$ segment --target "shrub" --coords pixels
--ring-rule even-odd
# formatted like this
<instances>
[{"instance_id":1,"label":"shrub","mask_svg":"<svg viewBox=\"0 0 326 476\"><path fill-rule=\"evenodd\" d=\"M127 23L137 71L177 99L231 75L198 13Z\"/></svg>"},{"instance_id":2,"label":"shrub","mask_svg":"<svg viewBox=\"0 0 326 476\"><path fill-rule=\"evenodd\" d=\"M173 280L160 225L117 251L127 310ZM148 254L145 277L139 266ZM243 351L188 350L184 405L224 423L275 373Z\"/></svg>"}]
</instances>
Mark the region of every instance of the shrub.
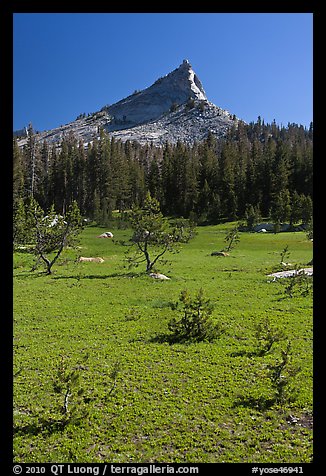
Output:
<instances>
[{"instance_id":1,"label":"shrub","mask_svg":"<svg viewBox=\"0 0 326 476\"><path fill-rule=\"evenodd\" d=\"M271 324L270 320L266 317L265 319L260 322L256 325L255 333L255 337L258 345L258 354L263 355L270 351L274 343L278 342L284 339L285 335L282 330L277 328Z\"/></svg>"},{"instance_id":2,"label":"shrub","mask_svg":"<svg viewBox=\"0 0 326 476\"><path fill-rule=\"evenodd\" d=\"M312 276L307 275L304 270L300 269L300 267L296 265L295 270L296 272L291 276L285 279L281 280L281 283L284 287L284 292L286 296L292 298L296 296L307 296L312 293L313 289L313 283Z\"/></svg>"},{"instance_id":3,"label":"shrub","mask_svg":"<svg viewBox=\"0 0 326 476\"><path fill-rule=\"evenodd\" d=\"M274 401L281 404L287 401L291 402L295 400L297 391L293 385L293 379L302 369L298 366L294 366L291 361L291 342L288 341L286 349L281 351L281 359L267 366L267 378L269 379L274 391Z\"/></svg>"},{"instance_id":4,"label":"shrub","mask_svg":"<svg viewBox=\"0 0 326 476\"><path fill-rule=\"evenodd\" d=\"M61 421L64 426L70 422L78 423L88 416L88 409L85 403L84 397L85 389L81 380L81 373L85 368L83 365L79 364L72 368L67 368L66 359L62 356L58 365L55 377L53 380L53 391L61 396L60 412L62 416ZM85 362L88 358L87 354L82 361Z\"/></svg>"},{"instance_id":5,"label":"shrub","mask_svg":"<svg viewBox=\"0 0 326 476\"><path fill-rule=\"evenodd\" d=\"M284 262L289 259L290 253L288 244L286 244L286 245L282 251L281 250L280 257L280 263L282 266Z\"/></svg>"},{"instance_id":6,"label":"shrub","mask_svg":"<svg viewBox=\"0 0 326 476\"><path fill-rule=\"evenodd\" d=\"M98 392L93 388L88 388L82 378L82 372L89 369L85 364L89 357L87 353L79 363L72 367L67 365L67 359L62 355L58 364L52 383L52 387L55 394L59 395L59 407L55 408L60 416L56 416L56 420L60 425L63 428L69 424L80 425L83 421L87 421L90 417L92 408L91 403L98 398ZM105 401L109 398L116 388L117 383L117 379L121 369L121 365L119 361L115 361L111 370L108 374L109 379L109 383L105 393Z\"/></svg>"},{"instance_id":7,"label":"shrub","mask_svg":"<svg viewBox=\"0 0 326 476\"><path fill-rule=\"evenodd\" d=\"M195 102L194 98L189 98L186 104L186 109L189 110L193 108L194 108L195 104Z\"/></svg>"},{"instance_id":8,"label":"shrub","mask_svg":"<svg viewBox=\"0 0 326 476\"><path fill-rule=\"evenodd\" d=\"M181 292L178 302L171 306L174 310L180 310L182 315L180 319L172 318L168 324L169 330L173 333L171 339L172 342L176 342L193 341L197 342L202 341L213 341L223 333L224 329L222 325L213 321L211 317L213 310L213 306L210 301L211 300L205 298L203 289L200 289L194 298L191 297L187 290Z\"/></svg>"},{"instance_id":9,"label":"shrub","mask_svg":"<svg viewBox=\"0 0 326 476\"><path fill-rule=\"evenodd\" d=\"M231 252L232 249L238 244L240 240L239 231L239 226L237 223L237 225L227 232L224 240L226 243L226 247L221 251Z\"/></svg>"}]
</instances>

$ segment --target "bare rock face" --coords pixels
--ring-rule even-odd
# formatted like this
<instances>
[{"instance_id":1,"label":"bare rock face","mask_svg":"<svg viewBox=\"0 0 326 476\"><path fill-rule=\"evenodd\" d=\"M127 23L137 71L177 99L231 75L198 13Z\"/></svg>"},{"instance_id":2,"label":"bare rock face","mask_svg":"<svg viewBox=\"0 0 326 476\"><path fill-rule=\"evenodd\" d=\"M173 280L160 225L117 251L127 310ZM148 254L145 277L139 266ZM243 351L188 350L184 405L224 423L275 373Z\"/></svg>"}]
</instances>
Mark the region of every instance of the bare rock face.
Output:
<instances>
[{"instance_id":1,"label":"bare rock face","mask_svg":"<svg viewBox=\"0 0 326 476\"><path fill-rule=\"evenodd\" d=\"M227 111L220 108L207 100L200 100L196 99L182 104L176 107L173 111L163 114L157 119L142 124L134 127L112 131L109 135L123 141L136 141L143 145L150 142L158 146L162 146L166 143L176 144L179 141L191 145L205 139L209 132L217 137L222 137L232 125L236 124L239 121Z\"/></svg>"},{"instance_id":2,"label":"bare rock face","mask_svg":"<svg viewBox=\"0 0 326 476\"><path fill-rule=\"evenodd\" d=\"M111 131L129 128L158 118L163 114L170 111L170 109L186 102L190 98L194 99L207 100L205 92L200 81L193 70L188 60L184 60L182 64L176 69L167 75L159 79L151 86L141 91L137 92L107 108L107 112L114 118L106 130Z\"/></svg>"},{"instance_id":3,"label":"bare rock face","mask_svg":"<svg viewBox=\"0 0 326 476\"><path fill-rule=\"evenodd\" d=\"M236 124L239 120L236 116L208 101L206 94L199 79L193 70L188 60L184 60L180 66L165 76L158 79L149 87L141 91L137 91L133 94L112 105L104 107L99 111L87 116L78 118L70 123L48 131L41 132L36 135L36 141L55 143L59 144L63 138L71 133L84 143L85 147L95 139L99 137L101 128L111 136L124 141L136 141L142 144L151 143L157 146L161 146L168 142L174 144L179 141L190 145L203 140L210 133L217 137L223 136L232 125ZM18 139L18 144L21 148L27 143L27 136Z\"/></svg>"}]
</instances>

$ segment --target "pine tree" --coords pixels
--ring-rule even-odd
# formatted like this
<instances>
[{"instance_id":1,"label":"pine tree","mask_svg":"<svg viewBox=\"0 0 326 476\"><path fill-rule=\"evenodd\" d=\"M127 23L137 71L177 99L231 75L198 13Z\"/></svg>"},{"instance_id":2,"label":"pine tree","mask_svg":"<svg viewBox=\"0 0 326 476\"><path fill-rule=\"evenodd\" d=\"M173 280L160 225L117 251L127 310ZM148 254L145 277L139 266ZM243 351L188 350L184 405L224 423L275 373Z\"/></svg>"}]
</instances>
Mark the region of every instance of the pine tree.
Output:
<instances>
[{"instance_id":1,"label":"pine tree","mask_svg":"<svg viewBox=\"0 0 326 476\"><path fill-rule=\"evenodd\" d=\"M271 209L270 214L274 224L275 224L275 230L278 230L281 223L289 220L291 211L290 198L289 190L285 189L277 194L273 200Z\"/></svg>"},{"instance_id":2,"label":"pine tree","mask_svg":"<svg viewBox=\"0 0 326 476\"><path fill-rule=\"evenodd\" d=\"M15 200L15 206L13 212L13 238L14 248L18 245L30 245L33 239L32 220L30 214L28 214L28 209L31 198L27 199L26 205L24 199L21 197Z\"/></svg>"},{"instance_id":3,"label":"pine tree","mask_svg":"<svg viewBox=\"0 0 326 476\"><path fill-rule=\"evenodd\" d=\"M292 225L298 223L302 217L302 197L298 194L296 190L292 193L291 202L290 221L290 225Z\"/></svg>"},{"instance_id":4,"label":"pine tree","mask_svg":"<svg viewBox=\"0 0 326 476\"><path fill-rule=\"evenodd\" d=\"M221 157L222 163L222 168L221 197L221 202L223 209L223 214L228 220L232 221L237 218L237 211L238 207L237 198L235 187L235 179L234 166L236 159L236 151L234 143L226 143L223 148Z\"/></svg>"},{"instance_id":5,"label":"pine tree","mask_svg":"<svg viewBox=\"0 0 326 476\"><path fill-rule=\"evenodd\" d=\"M40 153L40 170L39 183L37 191L35 195L36 200L37 200L41 207L46 209L50 206L49 195L50 177L49 179L50 159L50 152L48 142L44 141L41 148Z\"/></svg>"},{"instance_id":6,"label":"pine tree","mask_svg":"<svg viewBox=\"0 0 326 476\"><path fill-rule=\"evenodd\" d=\"M154 156L149 166L149 171L147 175L147 179L146 182L147 188L153 198L155 198L159 201L162 200L162 181L161 177L160 166L156 156Z\"/></svg>"},{"instance_id":7,"label":"pine tree","mask_svg":"<svg viewBox=\"0 0 326 476\"><path fill-rule=\"evenodd\" d=\"M75 193L75 198L77 202L79 208L82 214L86 214L87 186L87 170L86 155L83 143L84 142L80 141L78 147L75 165L75 171L74 169L76 186Z\"/></svg>"},{"instance_id":8,"label":"pine tree","mask_svg":"<svg viewBox=\"0 0 326 476\"><path fill-rule=\"evenodd\" d=\"M173 162L173 150L171 145L166 144L164 148L163 155L161 170L163 194L162 209L165 215L171 215L175 214L175 182Z\"/></svg>"},{"instance_id":9,"label":"pine tree","mask_svg":"<svg viewBox=\"0 0 326 476\"><path fill-rule=\"evenodd\" d=\"M46 215L37 202L32 197L28 213L31 218L32 224L32 229L34 233L35 244L33 250L36 257L36 263L33 269L37 267L40 262L44 264L48 275L52 273L52 268L66 246L75 246L78 235L83 227L83 222L76 201L72 202L68 207L64 216L57 214L53 205L51 206Z\"/></svg>"},{"instance_id":10,"label":"pine tree","mask_svg":"<svg viewBox=\"0 0 326 476\"><path fill-rule=\"evenodd\" d=\"M255 206L251 204L247 204L245 211L245 216L246 224L249 230L252 230L261 220L261 215L260 210L258 205Z\"/></svg>"},{"instance_id":11,"label":"pine tree","mask_svg":"<svg viewBox=\"0 0 326 476\"><path fill-rule=\"evenodd\" d=\"M18 146L16 138L14 139L13 146L13 205L14 210L18 201L25 196L24 189L24 179L23 160L22 156L21 151Z\"/></svg>"},{"instance_id":12,"label":"pine tree","mask_svg":"<svg viewBox=\"0 0 326 476\"><path fill-rule=\"evenodd\" d=\"M313 216L313 202L311 197L302 195L302 199L301 206L302 213L301 218L303 223L308 224L312 222Z\"/></svg>"},{"instance_id":13,"label":"pine tree","mask_svg":"<svg viewBox=\"0 0 326 476\"><path fill-rule=\"evenodd\" d=\"M148 193L142 207L133 207L129 217L133 234L131 238L128 242L123 242L124 245L129 245L129 250L127 260L130 265L138 266L142 262L146 262L146 272L149 273L154 270L155 266L167 252L175 252L178 248L178 244L187 242L192 237L192 229L188 223L183 222L181 226L176 225L170 226L168 219L164 217L161 211L159 202Z\"/></svg>"},{"instance_id":14,"label":"pine tree","mask_svg":"<svg viewBox=\"0 0 326 476\"><path fill-rule=\"evenodd\" d=\"M38 177L38 164L38 147L36 141L34 130L31 122L28 127L27 134L27 143L23 150L25 166L25 182L27 189L27 194L32 197L34 197L35 191L37 185Z\"/></svg>"},{"instance_id":15,"label":"pine tree","mask_svg":"<svg viewBox=\"0 0 326 476\"><path fill-rule=\"evenodd\" d=\"M199 194L197 174L198 176L198 170L197 162L194 157L192 157L189 151L187 159L185 166L185 187L183 197L183 206L182 204L183 211L182 215L187 218L188 218L190 214L196 210Z\"/></svg>"}]
</instances>

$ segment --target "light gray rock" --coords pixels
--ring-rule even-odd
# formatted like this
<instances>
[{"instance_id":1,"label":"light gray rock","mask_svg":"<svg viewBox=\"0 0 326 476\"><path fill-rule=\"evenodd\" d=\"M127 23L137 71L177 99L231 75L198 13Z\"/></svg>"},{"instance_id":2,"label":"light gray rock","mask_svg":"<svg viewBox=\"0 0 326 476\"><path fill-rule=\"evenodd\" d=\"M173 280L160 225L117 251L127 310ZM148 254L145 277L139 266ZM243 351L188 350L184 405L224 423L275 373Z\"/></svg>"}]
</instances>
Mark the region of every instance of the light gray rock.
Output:
<instances>
[{"instance_id":1,"label":"light gray rock","mask_svg":"<svg viewBox=\"0 0 326 476\"><path fill-rule=\"evenodd\" d=\"M115 120L120 130L125 122L124 128L129 128L139 124L157 119L163 114L169 112L171 107L185 103L190 98L202 100L207 100L205 92L200 81L196 75L188 61L184 60L182 64L175 70L163 77L158 79L153 85L141 91L135 93L108 107L107 112L115 118L108 127L109 132L115 130Z\"/></svg>"},{"instance_id":2,"label":"light gray rock","mask_svg":"<svg viewBox=\"0 0 326 476\"><path fill-rule=\"evenodd\" d=\"M99 238L113 238L113 233L111 232L106 232L102 233L103 234L96 236Z\"/></svg>"},{"instance_id":3,"label":"light gray rock","mask_svg":"<svg viewBox=\"0 0 326 476\"><path fill-rule=\"evenodd\" d=\"M309 276L313 276L313 269L314 268L311 267L307 268L303 268L298 270L294 269L285 271L272 273L266 276L274 278L272 280L272 281L276 281L278 279L282 278L291 277L302 274L305 275Z\"/></svg>"},{"instance_id":4,"label":"light gray rock","mask_svg":"<svg viewBox=\"0 0 326 476\"><path fill-rule=\"evenodd\" d=\"M171 279L163 274L159 273L148 273L150 274L148 275L154 279L165 280L169 280Z\"/></svg>"},{"instance_id":5,"label":"light gray rock","mask_svg":"<svg viewBox=\"0 0 326 476\"><path fill-rule=\"evenodd\" d=\"M157 119L138 126L122 130L112 132L109 134L117 139L135 141L144 144L151 142L156 145L161 146L167 142L175 145L179 141L190 144L204 140L210 132L217 137L222 137L235 122L232 115L206 100L194 100L193 107L189 108L186 103L177 107L175 111L169 112L164 114Z\"/></svg>"},{"instance_id":6,"label":"light gray rock","mask_svg":"<svg viewBox=\"0 0 326 476\"><path fill-rule=\"evenodd\" d=\"M210 133L218 137L223 136L231 126L240 121L235 116L208 101L201 82L192 68L188 60L184 60L180 66L165 76L158 79L150 86L142 91L138 91L110 106L106 106L101 110L86 117L82 117L70 123L48 131L41 132L36 135L36 141L54 143L60 143L64 137L72 133L79 139L81 139L86 147L99 137L102 128L112 137L126 141L136 141L142 144L151 143L157 146L163 146L166 142L173 143L182 142L190 145L203 140ZM27 137L21 137L17 143L21 148L27 143Z\"/></svg>"},{"instance_id":7,"label":"light gray rock","mask_svg":"<svg viewBox=\"0 0 326 476\"><path fill-rule=\"evenodd\" d=\"M80 262L92 262L103 263L104 261L104 259L100 257L82 257L82 256L77 260Z\"/></svg>"}]
</instances>

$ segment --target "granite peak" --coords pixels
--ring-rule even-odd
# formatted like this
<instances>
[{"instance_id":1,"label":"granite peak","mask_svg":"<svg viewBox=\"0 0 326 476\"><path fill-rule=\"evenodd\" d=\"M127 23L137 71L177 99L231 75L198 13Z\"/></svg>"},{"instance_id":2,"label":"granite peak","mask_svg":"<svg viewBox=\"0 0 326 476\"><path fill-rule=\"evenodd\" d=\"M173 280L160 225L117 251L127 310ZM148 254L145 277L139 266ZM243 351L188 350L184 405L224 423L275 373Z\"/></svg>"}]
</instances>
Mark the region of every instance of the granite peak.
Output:
<instances>
[{"instance_id":1,"label":"granite peak","mask_svg":"<svg viewBox=\"0 0 326 476\"><path fill-rule=\"evenodd\" d=\"M72 133L86 145L99 137L100 129L104 130L112 137L126 141L136 141L142 144L150 142L160 147L167 142L174 143L180 141L190 144L201 141L210 133L218 137L223 136L231 126L240 121L236 116L210 102L207 97L202 84L188 60L184 59L182 63L174 70L164 76L159 78L150 86L140 91L136 91L132 94L111 105L104 106L101 110L88 115L82 115L72 122L54 129L37 133L36 140L59 144L64 137ZM27 138L21 137L18 141L19 145L23 146Z\"/></svg>"}]
</instances>

